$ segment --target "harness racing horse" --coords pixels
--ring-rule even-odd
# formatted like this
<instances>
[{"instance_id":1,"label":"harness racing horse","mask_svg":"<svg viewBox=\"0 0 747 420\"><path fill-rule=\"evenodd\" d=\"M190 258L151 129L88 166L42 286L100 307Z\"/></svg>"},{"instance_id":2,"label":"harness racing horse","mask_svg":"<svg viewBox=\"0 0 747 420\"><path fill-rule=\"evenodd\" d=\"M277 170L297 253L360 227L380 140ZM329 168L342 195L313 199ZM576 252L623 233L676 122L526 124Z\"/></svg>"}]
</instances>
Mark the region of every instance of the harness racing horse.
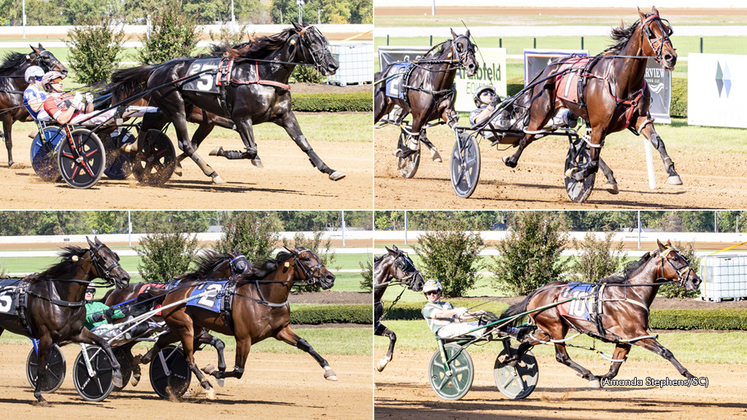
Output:
<instances>
[{"instance_id":1,"label":"harness racing horse","mask_svg":"<svg viewBox=\"0 0 747 420\"><path fill-rule=\"evenodd\" d=\"M403 111L397 124L409 113L413 117L411 134L416 143L405 150L398 150L398 157L404 159L416 151L418 140L424 143L431 151L433 160L440 162L441 158L436 147L427 139L424 127L429 121L440 118L453 129L459 118L454 108L456 93L454 82L457 69L464 68L470 77L475 75L479 67L474 55L476 46L471 42L469 29L464 35L458 35L451 29L452 38L432 48L424 57L413 62L402 79L401 94L402 98L394 98L386 95L386 80L396 76L395 67L397 63L391 64L375 75L374 106L374 123L379 121L393 110L395 105L399 106Z\"/></svg>"},{"instance_id":2,"label":"harness racing horse","mask_svg":"<svg viewBox=\"0 0 747 420\"><path fill-rule=\"evenodd\" d=\"M0 66L0 118L3 124L3 131L0 135L4 135L6 148L8 153L8 166L12 167L14 163L12 156L12 127L15 121L33 121L23 102L23 93L29 84L24 80L24 73L31 66L39 66L46 72L53 70L67 75L68 71L62 63L49 51L44 49L40 43L38 48L31 46L32 52L27 54L12 52L6 55Z\"/></svg>"},{"instance_id":3,"label":"harness racing horse","mask_svg":"<svg viewBox=\"0 0 747 420\"><path fill-rule=\"evenodd\" d=\"M194 332L203 328L236 337L236 354L234 370L229 372L212 371L208 372L219 380L229 377L241 378L251 345L270 337L283 341L310 354L325 371L324 378L337 381L336 375L326 360L319 355L306 340L298 336L290 326L290 309L288 298L291 289L295 283L319 284L325 291L334 285L335 276L322 264L314 253L304 248L295 248L278 254L276 258L268 261L249 272L235 277L236 286L230 313L217 313L195 305L182 304L163 310L162 314L169 328L181 341L190 368L197 376L209 399L214 398L214 390L195 364L193 342ZM192 296L193 290L201 285L203 281L190 281L165 294L163 301L164 307ZM163 335L143 358L150 360L171 338Z\"/></svg>"},{"instance_id":4,"label":"harness racing horse","mask_svg":"<svg viewBox=\"0 0 747 420\"><path fill-rule=\"evenodd\" d=\"M313 65L324 76L334 74L339 66L329 50L327 40L316 27L309 25L297 25L278 34L263 37L241 44L225 52L219 68L195 69L194 65L198 58L180 58L156 65L137 68L142 73L151 73L147 84L153 104L159 107L162 113L147 114L144 118L138 141L139 148L148 129L154 128L159 129L170 121L174 123L180 148L216 183L223 183L222 178L195 151L190 141L186 127L187 103L210 113L230 119L235 125L245 146L246 151L232 151L216 150L215 154L231 159L254 159L257 155L257 148L252 129L254 124L272 122L284 128L288 134L308 156L312 165L335 181L342 179L345 175L330 168L320 159L303 134L291 107L290 87L287 83L296 65L301 64ZM209 81L217 86L215 92L184 89L188 82L204 77L208 78L211 73L214 78ZM138 77L138 71L134 70L131 76Z\"/></svg>"},{"instance_id":5,"label":"harness racing horse","mask_svg":"<svg viewBox=\"0 0 747 420\"><path fill-rule=\"evenodd\" d=\"M508 362L517 363L531 346L541 343L554 343L557 360L575 370L594 387L600 387L600 379L614 379L633 344L654 352L671 362L682 375L691 380L694 376L676 360L671 352L660 344L655 337L647 332L648 326L649 309L661 285L671 281L688 290L696 290L702 281L691 268L688 261L668 241L666 245L657 240L659 249L646 254L638 261L630 262L622 272L601 280L590 296L575 295L581 300L556 304L575 294L566 291L576 285L561 281L549 283L532 292L522 301L509 307L499 318L503 319L549 305L549 309L541 309L529 315L538 332L524 336L517 352ZM593 375L590 371L571 360L566 350L565 337L571 326L579 332L616 345L609 372L601 377ZM574 305L587 307L585 317L578 317L570 308Z\"/></svg>"},{"instance_id":6,"label":"harness racing horse","mask_svg":"<svg viewBox=\"0 0 747 420\"><path fill-rule=\"evenodd\" d=\"M376 367L379 372L383 371L388 363L392 360L397 335L391 330L383 325L381 321L384 315L384 308L381 301L388 286L398 284L404 285L402 292L407 288L416 292L422 291L424 280L412 261L406 253L393 245L392 249L385 247L388 253L374 258L374 276L373 280L374 294L374 305L375 335L388 337L390 341L386 356L377 363ZM397 303L398 297L392 304Z\"/></svg>"},{"instance_id":7,"label":"harness racing horse","mask_svg":"<svg viewBox=\"0 0 747 420\"><path fill-rule=\"evenodd\" d=\"M67 341L96 345L104 349L111 362L113 370L113 381L116 386L122 386L122 378L119 364L106 340L85 328L86 312L84 305L85 290L94 279L101 278L109 285L113 284L118 288L126 287L130 279L129 275L119 264L119 256L96 238L93 242L88 239L89 249L72 246L65 247L60 254L61 261L42 272L28 277L24 280L29 283L26 289L25 296L27 302L25 308L19 308L19 315L9 315L0 313L0 335L5 330L39 340L38 345L38 376L34 393L38 405L48 406L47 401L42 397L41 386L46 382L48 373L47 362L52 344Z\"/></svg>"},{"instance_id":8,"label":"harness racing horse","mask_svg":"<svg viewBox=\"0 0 747 420\"><path fill-rule=\"evenodd\" d=\"M199 256L196 270L176 278L174 282L174 287L181 282L196 281L200 279L224 279L248 272L254 268L243 255L230 253L226 256L210 250L206 250ZM148 311L156 303L149 298L161 295L171 287L167 283L134 283L122 289L111 289L101 301L109 307L130 302L139 302L132 305L141 305L145 304L149 306ZM195 339L194 346L209 345L216 349L218 356L218 368L221 372L226 370L224 351L225 346L223 341L203 330ZM136 387L140 379L141 371L139 365L142 360L140 356L133 358L131 384ZM137 342L133 342L121 347L131 353L131 349ZM161 320L162 316L153 316L154 320ZM137 312L144 313L148 310L141 310ZM178 338L173 336L175 342Z\"/></svg>"},{"instance_id":9,"label":"harness racing horse","mask_svg":"<svg viewBox=\"0 0 747 420\"><path fill-rule=\"evenodd\" d=\"M579 182L597 173L600 163L600 153L607 135L628 128L637 135L643 134L659 152L668 175L668 183L678 185L683 184L662 140L656 132L649 112L650 94L645 79L647 57L652 57L667 70L673 70L677 61L677 54L670 40L672 30L668 23L660 17L657 8L652 8L652 14L644 14L638 9L640 20L627 27L613 28L611 36L618 43L599 55L591 58L572 57L563 59L547 67L537 79L548 78L533 88L529 122L525 134L518 142L518 150L511 156L503 157L505 165L514 168L526 146L532 142L535 136L532 132L539 130L554 116L558 108L565 107L585 120L591 132L587 142L590 147L588 162L566 170L566 176ZM604 188L613 193L618 193L617 185L612 172L605 171L608 183ZM571 79L577 71L577 83L573 85ZM577 96L574 101L567 96Z\"/></svg>"}]
</instances>

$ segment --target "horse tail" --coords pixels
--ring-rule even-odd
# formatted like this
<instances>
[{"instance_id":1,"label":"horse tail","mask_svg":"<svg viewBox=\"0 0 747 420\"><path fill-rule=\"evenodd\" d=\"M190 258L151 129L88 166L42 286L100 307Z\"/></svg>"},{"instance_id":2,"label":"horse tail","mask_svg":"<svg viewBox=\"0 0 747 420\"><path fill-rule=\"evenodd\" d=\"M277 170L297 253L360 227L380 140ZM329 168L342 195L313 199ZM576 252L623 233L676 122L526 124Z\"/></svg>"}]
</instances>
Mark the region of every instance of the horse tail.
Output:
<instances>
[{"instance_id":1,"label":"horse tail","mask_svg":"<svg viewBox=\"0 0 747 420\"><path fill-rule=\"evenodd\" d=\"M526 318L524 316L516 316L523 313L527 311L528 303L533 299L536 294L541 288L534 290L521 301L512 305L505 311L499 316L499 319L504 319L515 316L517 317L505 325L508 326L514 326L520 324Z\"/></svg>"},{"instance_id":2,"label":"horse tail","mask_svg":"<svg viewBox=\"0 0 747 420\"><path fill-rule=\"evenodd\" d=\"M134 95L140 93L146 89L147 83L151 75L162 64L156 64L129 68L117 70L112 74L111 82L106 89L109 92L115 93L119 96L114 100L120 100Z\"/></svg>"}]
</instances>

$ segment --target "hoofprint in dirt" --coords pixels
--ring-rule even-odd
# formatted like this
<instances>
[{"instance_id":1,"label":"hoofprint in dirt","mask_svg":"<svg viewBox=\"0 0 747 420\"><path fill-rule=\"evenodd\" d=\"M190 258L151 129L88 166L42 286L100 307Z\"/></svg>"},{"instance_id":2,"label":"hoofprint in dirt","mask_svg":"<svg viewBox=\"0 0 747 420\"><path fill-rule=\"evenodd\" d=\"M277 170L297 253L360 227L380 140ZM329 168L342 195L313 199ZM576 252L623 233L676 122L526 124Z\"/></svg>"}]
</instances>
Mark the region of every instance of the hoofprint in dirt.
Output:
<instances>
[{"instance_id":1,"label":"hoofprint in dirt","mask_svg":"<svg viewBox=\"0 0 747 420\"><path fill-rule=\"evenodd\" d=\"M743 397L747 391L747 364L695 364L690 367L696 376L708 378L708 386L658 386L646 385L647 378L658 380L677 380L682 379L672 365L663 360L655 363L628 360L616 379L623 380L637 379L643 382L641 386L609 386L600 390L587 388L587 383L566 366L559 364L551 356L538 356L539 380L537 387L530 396L522 400L508 400L497 390L493 378L493 363L497 354L471 354L475 367L475 378L471 390L462 400L455 402L440 401L428 384L427 365L432 353L401 351L397 357L397 365L375 375L375 419L410 419L449 420L456 418L545 419L595 419L603 420L619 417L621 413L647 419L713 419L744 418L747 407ZM607 372L608 362L600 358L593 362L585 362L592 371Z\"/></svg>"},{"instance_id":2,"label":"hoofprint in dirt","mask_svg":"<svg viewBox=\"0 0 747 420\"><path fill-rule=\"evenodd\" d=\"M74 390L70 369L80 348L72 345L62 347L68 365L68 374L61 388L54 393L45 395L51 404L52 408L42 409L31 405L32 390L25 377L26 356L31 348L30 344L3 344L0 348L0 395L0 411L3 419L23 420L50 419L86 419L97 420L114 417L123 420L168 420L201 418L246 419L248 414L253 418L368 420L372 419L372 365L370 356L329 356L339 377L339 382L325 381L319 365L307 354L272 354L251 352L247 361L246 373L241 380L229 379L223 388L216 387L216 401L207 401L199 393L201 388L195 380L190 387L191 396L179 401L167 401L157 397L151 388L145 369L143 380L136 388L128 384L123 391L115 392L102 403L84 402ZM211 351L195 353L199 367L215 361L215 353ZM227 361L233 362L234 352L226 352Z\"/></svg>"},{"instance_id":3,"label":"hoofprint in dirt","mask_svg":"<svg viewBox=\"0 0 747 420\"><path fill-rule=\"evenodd\" d=\"M132 177L125 180L112 180L104 177L93 187L87 190L76 190L63 183L46 183L36 175L26 159L27 167L19 170L7 169L7 160L0 161L0 183L3 187L2 202L3 209L210 209L370 209L372 205L371 179L373 171L370 142L356 142L352 143L313 141L314 148L330 166L347 175L345 179L335 182L313 167L306 156L292 140L262 141L259 145L264 168L256 168L247 160L228 160L222 157L208 156L207 152L220 145L239 148L241 144L237 139L208 138L202 146L204 159L220 173L226 184L214 185L195 164L185 161L183 165L184 176L175 175L162 187L149 187L141 185ZM15 145L19 150L30 150L31 139L20 134Z\"/></svg>"},{"instance_id":4,"label":"hoofprint in dirt","mask_svg":"<svg viewBox=\"0 0 747 420\"><path fill-rule=\"evenodd\" d=\"M596 187L587 201L579 204L569 200L564 185L564 164L568 150L568 141L560 137L539 140L527 148L517 168L512 169L505 166L500 158L513 153L513 149L497 150L484 140L480 144L482 163L479 184L470 199L460 199L453 193L449 174L450 162L448 158L454 143L454 135L445 128L429 131L430 138L442 152L443 163L432 162L424 153L416 176L411 179L403 179L397 168L396 159L392 154L399 134L397 127L386 127L374 131L375 154L374 183L376 208L417 209L603 209L625 208L646 209L739 209L747 207L747 196L743 192L747 186L744 154L696 151L675 139L664 138L668 149L684 182L681 186L667 184L667 176L658 157L654 158L657 189L649 189L643 141L640 137L622 138L619 133L609 137L602 157L614 171L620 190L619 194L613 195L601 189L605 179L600 173L597 177Z\"/></svg>"}]
</instances>

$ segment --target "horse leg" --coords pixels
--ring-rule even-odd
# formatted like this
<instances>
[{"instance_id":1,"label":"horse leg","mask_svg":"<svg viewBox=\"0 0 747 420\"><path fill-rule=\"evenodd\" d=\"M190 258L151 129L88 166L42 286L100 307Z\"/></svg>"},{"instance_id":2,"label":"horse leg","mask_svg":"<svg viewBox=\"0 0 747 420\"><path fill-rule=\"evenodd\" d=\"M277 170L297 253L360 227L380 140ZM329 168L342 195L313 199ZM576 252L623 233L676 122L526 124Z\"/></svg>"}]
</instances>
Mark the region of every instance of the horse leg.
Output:
<instances>
[{"instance_id":1,"label":"horse leg","mask_svg":"<svg viewBox=\"0 0 747 420\"><path fill-rule=\"evenodd\" d=\"M52 342L51 336L45 335L39 339L38 346L38 352L37 379L34 394L37 400L35 404L39 406L48 407L49 403L42 397L41 386L46 380L48 373L47 364L48 356L51 350Z\"/></svg>"},{"instance_id":2,"label":"horse leg","mask_svg":"<svg viewBox=\"0 0 747 420\"><path fill-rule=\"evenodd\" d=\"M306 340L296 334L289 324L279 331L275 338L306 352L311 355L324 370L324 378L333 381L337 381L337 377L335 373L324 358L320 356Z\"/></svg>"},{"instance_id":3,"label":"horse leg","mask_svg":"<svg viewBox=\"0 0 747 420\"><path fill-rule=\"evenodd\" d=\"M657 354L664 358L674 365L678 372L689 379L696 378L687 369L676 360L671 351L664 347L654 338L647 338L636 341L634 344L644 348Z\"/></svg>"},{"instance_id":4,"label":"horse leg","mask_svg":"<svg viewBox=\"0 0 747 420\"><path fill-rule=\"evenodd\" d=\"M619 369L626 358L631 346L630 344L617 343L613 355L613 359L622 361L613 361L607 374L600 377L600 379L611 379L617 376Z\"/></svg>"},{"instance_id":5,"label":"horse leg","mask_svg":"<svg viewBox=\"0 0 747 420\"><path fill-rule=\"evenodd\" d=\"M198 367L194 359L194 345L195 341L194 332L194 326L188 325L186 326L179 326L178 331L172 330L175 334L181 338L181 342L183 347L190 370L196 375L198 380L205 391L206 398L211 400L215 399L214 390L208 380L206 380L202 372Z\"/></svg>"},{"instance_id":6,"label":"horse leg","mask_svg":"<svg viewBox=\"0 0 747 420\"><path fill-rule=\"evenodd\" d=\"M578 181L582 181L591 175L597 173L600 166L601 157L600 159L601 150L604 139L601 128L592 128L589 143L589 162L583 167L570 168L566 171L565 176L574 179Z\"/></svg>"},{"instance_id":7,"label":"horse leg","mask_svg":"<svg viewBox=\"0 0 747 420\"><path fill-rule=\"evenodd\" d=\"M80 333L75 336L71 337L72 341L77 343L92 344L98 345L100 347L105 351L110 360L113 371L113 376L112 381L115 387L122 388L124 385L119 363L108 343L104 338L93 333L86 328L83 328Z\"/></svg>"},{"instance_id":8,"label":"horse leg","mask_svg":"<svg viewBox=\"0 0 747 420\"><path fill-rule=\"evenodd\" d=\"M328 174L329 179L336 181L343 179L345 175L327 166L316 153L312 148L301 130L293 111L290 110L284 114L276 123L284 128L288 134L295 142L308 156L312 165L322 172Z\"/></svg>"},{"instance_id":9,"label":"horse leg","mask_svg":"<svg viewBox=\"0 0 747 420\"><path fill-rule=\"evenodd\" d=\"M609 166L605 163L603 159L599 158L599 167L603 172L607 180L607 182L603 188L607 191L612 194L618 194L619 192L617 181L615 180L613 172Z\"/></svg>"},{"instance_id":10,"label":"horse leg","mask_svg":"<svg viewBox=\"0 0 747 420\"><path fill-rule=\"evenodd\" d=\"M426 145L430 151L432 156L432 160L440 163L442 162L442 158L438 150L434 144L427 138L425 129L422 129L419 139L422 143Z\"/></svg>"},{"instance_id":11,"label":"horse leg","mask_svg":"<svg viewBox=\"0 0 747 420\"><path fill-rule=\"evenodd\" d=\"M13 119L11 115L6 112L3 119L3 127L4 131L5 143L8 155L8 167L13 168L15 163L12 157L12 131Z\"/></svg>"},{"instance_id":12,"label":"horse leg","mask_svg":"<svg viewBox=\"0 0 747 420\"><path fill-rule=\"evenodd\" d=\"M252 345L251 337L240 338L236 337L236 346L235 365L233 370L229 372L212 370L205 372L215 377L218 381L222 381L224 378L231 377L239 379L243 376L245 364Z\"/></svg>"},{"instance_id":13,"label":"horse leg","mask_svg":"<svg viewBox=\"0 0 747 420\"><path fill-rule=\"evenodd\" d=\"M224 150L222 146L214 149L210 152L210 156L221 156L230 159L251 159L253 164L258 167L263 167L261 161L258 157L258 152L256 143L254 139L252 122L249 119L245 118L244 119L235 121L236 126L246 150L242 151L234 150Z\"/></svg>"},{"instance_id":14,"label":"horse leg","mask_svg":"<svg viewBox=\"0 0 747 420\"><path fill-rule=\"evenodd\" d=\"M647 138L660 154L662 160L666 171L668 175L668 183L675 185L682 185L683 183L679 175L675 169L675 165L669 156L667 152L663 141L656 131L652 123L648 123L639 131ZM639 122L642 120L648 121L646 117L640 117Z\"/></svg>"},{"instance_id":15,"label":"horse leg","mask_svg":"<svg viewBox=\"0 0 747 420\"><path fill-rule=\"evenodd\" d=\"M382 336L389 338L390 342L387 352L385 357L383 358L377 363L376 368L379 372L382 372L390 361L393 359L393 353L395 345L397 339L396 335L393 331L386 327L382 323L378 322L375 331L375 335Z\"/></svg>"},{"instance_id":16,"label":"horse leg","mask_svg":"<svg viewBox=\"0 0 747 420\"><path fill-rule=\"evenodd\" d=\"M225 371L227 366L225 360L224 352L225 346L224 342L218 338L211 335L204 330L195 340L195 348L199 345L209 345L215 348L217 352L218 356L218 369L221 371ZM209 365L203 369L203 371L212 370Z\"/></svg>"}]
</instances>

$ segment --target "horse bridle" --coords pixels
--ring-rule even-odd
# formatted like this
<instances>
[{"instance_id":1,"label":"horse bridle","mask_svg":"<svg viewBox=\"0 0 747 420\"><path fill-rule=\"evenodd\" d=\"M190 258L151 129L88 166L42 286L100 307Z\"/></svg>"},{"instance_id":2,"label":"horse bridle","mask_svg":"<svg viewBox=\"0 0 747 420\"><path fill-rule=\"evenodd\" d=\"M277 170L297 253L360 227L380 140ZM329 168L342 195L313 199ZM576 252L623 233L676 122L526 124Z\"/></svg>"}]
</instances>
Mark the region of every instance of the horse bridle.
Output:
<instances>
[{"instance_id":1,"label":"horse bridle","mask_svg":"<svg viewBox=\"0 0 747 420\"><path fill-rule=\"evenodd\" d=\"M415 267L411 260L407 256L407 254L400 250L394 262L395 266L403 271L406 275L405 277L399 280L403 281L409 287L413 286L411 284L415 277L419 272Z\"/></svg>"},{"instance_id":2,"label":"horse bridle","mask_svg":"<svg viewBox=\"0 0 747 420\"><path fill-rule=\"evenodd\" d=\"M474 58L475 50L474 46L466 35L459 35L452 40L452 51L454 55L458 58L458 63L460 67L465 68L470 52ZM466 41L466 46L465 50L461 53L457 50L458 40L463 37Z\"/></svg>"},{"instance_id":3,"label":"horse bridle","mask_svg":"<svg viewBox=\"0 0 747 420\"><path fill-rule=\"evenodd\" d=\"M65 69L62 63L47 50L44 50L39 53L36 52L32 53L36 62L40 67L44 68L45 72L56 70L61 72ZM48 58L51 64L50 66L46 66L46 60L41 60L41 58Z\"/></svg>"},{"instance_id":4,"label":"horse bridle","mask_svg":"<svg viewBox=\"0 0 747 420\"><path fill-rule=\"evenodd\" d=\"M319 260L319 258L312 252L304 248L299 248L302 252L293 252L295 269L298 273L299 270L306 278L304 281L308 284L313 284L314 280L321 278L321 271L324 266ZM308 252L315 257L317 263L310 267L299 259L300 254L304 252Z\"/></svg>"},{"instance_id":5,"label":"horse bridle","mask_svg":"<svg viewBox=\"0 0 747 420\"><path fill-rule=\"evenodd\" d=\"M668 247L658 255L662 258L661 271L660 278L664 278L663 271L664 273L664 261L666 261L675 272L677 275L677 279L676 283L681 287L684 287L692 269L690 266L689 261L678 251L672 247ZM671 259L667 258L668 254L674 252L675 256L678 256L684 260L685 264L679 267L675 266Z\"/></svg>"},{"instance_id":6,"label":"horse bridle","mask_svg":"<svg viewBox=\"0 0 747 420\"><path fill-rule=\"evenodd\" d=\"M310 25L301 29L301 31L296 31L301 41L299 46L305 47L305 49L309 51L313 61L313 65L321 74L321 66L320 59L318 59L317 54L323 55L324 51L329 51L329 42L320 42L320 46L316 48L313 48L313 43L307 39L307 30L312 29L317 29ZM320 33L318 38L326 40L326 38L323 38Z\"/></svg>"},{"instance_id":7,"label":"horse bridle","mask_svg":"<svg viewBox=\"0 0 747 420\"><path fill-rule=\"evenodd\" d=\"M649 44L656 55L655 59L657 63L661 63L663 48L664 44L667 42L671 43L670 37L673 33L671 26L667 20L665 24L658 14L654 14L648 17L642 22L641 39L645 35ZM652 24L656 24L659 28L662 35L661 37L656 37L651 27Z\"/></svg>"},{"instance_id":8,"label":"horse bridle","mask_svg":"<svg viewBox=\"0 0 747 420\"><path fill-rule=\"evenodd\" d=\"M119 257L115 252L116 259L113 263L106 267L105 268L101 261L105 258L98 253L106 244L101 243L97 245L92 245L89 249L90 257L100 277L106 281L108 285L116 284L114 280L111 275L112 271L118 267L121 268L121 265L119 263Z\"/></svg>"}]
</instances>

